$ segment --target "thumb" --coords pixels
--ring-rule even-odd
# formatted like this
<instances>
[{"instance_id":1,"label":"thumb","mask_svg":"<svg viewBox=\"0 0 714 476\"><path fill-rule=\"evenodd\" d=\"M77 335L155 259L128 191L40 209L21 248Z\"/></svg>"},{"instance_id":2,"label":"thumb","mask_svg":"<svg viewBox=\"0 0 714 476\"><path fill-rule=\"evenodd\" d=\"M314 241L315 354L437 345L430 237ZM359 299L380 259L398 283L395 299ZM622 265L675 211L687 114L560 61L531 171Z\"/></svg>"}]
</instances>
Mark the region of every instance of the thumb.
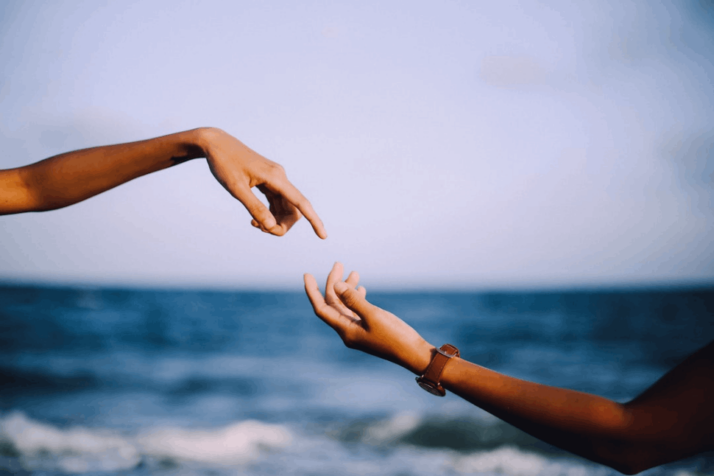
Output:
<instances>
[{"instance_id":1,"label":"thumb","mask_svg":"<svg viewBox=\"0 0 714 476\"><path fill-rule=\"evenodd\" d=\"M366 322L368 322L373 313L378 309L366 300L362 293L352 288L344 282L339 282L334 285L334 290L344 305L355 313Z\"/></svg>"}]
</instances>

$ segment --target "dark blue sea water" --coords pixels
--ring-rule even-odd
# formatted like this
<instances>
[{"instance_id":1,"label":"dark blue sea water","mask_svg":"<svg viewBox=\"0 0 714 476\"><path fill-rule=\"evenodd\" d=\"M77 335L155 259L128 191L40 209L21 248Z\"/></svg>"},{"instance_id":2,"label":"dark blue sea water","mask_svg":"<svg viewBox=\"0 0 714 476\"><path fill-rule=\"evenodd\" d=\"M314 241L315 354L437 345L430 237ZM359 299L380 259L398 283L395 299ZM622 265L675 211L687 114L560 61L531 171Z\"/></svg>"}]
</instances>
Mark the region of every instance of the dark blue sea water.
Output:
<instances>
[{"instance_id":1,"label":"dark blue sea water","mask_svg":"<svg viewBox=\"0 0 714 476\"><path fill-rule=\"evenodd\" d=\"M479 474L584 476L618 474L541 443L452 395L440 400L419 389L410 373L389 363L345 348L332 330L315 317L302 293L174 291L0 286L0 474L219 475L446 475ZM433 344L454 343L466 359L513 376L594 393L621 401L634 397L689 354L714 339L714 289L658 290L648 291L453 293L370 293L370 300L403 318ZM650 471L645 474L714 474L714 457L705 455Z\"/></svg>"}]
</instances>

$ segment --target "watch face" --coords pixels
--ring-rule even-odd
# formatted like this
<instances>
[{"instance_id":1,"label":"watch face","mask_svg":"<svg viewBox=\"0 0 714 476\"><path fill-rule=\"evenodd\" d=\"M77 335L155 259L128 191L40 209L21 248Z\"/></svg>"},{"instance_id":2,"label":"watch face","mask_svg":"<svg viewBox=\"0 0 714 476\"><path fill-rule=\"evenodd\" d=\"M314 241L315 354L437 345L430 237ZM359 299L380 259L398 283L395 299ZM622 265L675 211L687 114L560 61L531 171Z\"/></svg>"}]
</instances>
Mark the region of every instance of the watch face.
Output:
<instances>
[{"instance_id":1,"label":"watch face","mask_svg":"<svg viewBox=\"0 0 714 476\"><path fill-rule=\"evenodd\" d=\"M436 396L444 396L444 393L443 393L436 387L430 382L420 379L422 378L417 378L417 382L420 387L430 393Z\"/></svg>"}]
</instances>

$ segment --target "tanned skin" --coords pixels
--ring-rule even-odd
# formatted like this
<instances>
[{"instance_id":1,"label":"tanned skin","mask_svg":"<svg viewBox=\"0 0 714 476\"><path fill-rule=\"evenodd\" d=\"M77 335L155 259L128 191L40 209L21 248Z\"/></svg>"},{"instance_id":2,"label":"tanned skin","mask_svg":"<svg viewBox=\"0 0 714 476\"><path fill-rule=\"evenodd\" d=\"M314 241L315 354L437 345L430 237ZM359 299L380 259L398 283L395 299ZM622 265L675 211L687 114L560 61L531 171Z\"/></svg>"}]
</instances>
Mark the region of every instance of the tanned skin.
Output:
<instances>
[{"instance_id":1,"label":"tanned skin","mask_svg":"<svg viewBox=\"0 0 714 476\"><path fill-rule=\"evenodd\" d=\"M79 202L141 176L197 158L205 158L213 175L227 191L244 205L251 215L253 226L273 235L282 236L304 215L320 238L326 238L327 234L321 221L309 202L289 181L282 166L263 157L232 136L217 128L201 128L165 136L131 143L91 148L61 154L24 167L0 171L0 215L59 209ZM250 190L255 186L267 197L270 207L266 207Z\"/></svg>"},{"instance_id":2,"label":"tanned skin","mask_svg":"<svg viewBox=\"0 0 714 476\"><path fill-rule=\"evenodd\" d=\"M492 414L542 440L598 463L606 465L626 474L634 474L653 467L714 449L714 341L692 355L665 375L646 391L628 403L621 404L599 396L539 384L510 377L456 357L449 360L442 374L442 386ZM313 275L305 274L305 289L316 314L336 331L347 347L360 350L395 363L422 376L437 349L425 340L412 328L396 316L369 303L363 286L357 287L359 275L354 271L342 282L343 266L337 262L328 276L323 298Z\"/></svg>"}]
</instances>

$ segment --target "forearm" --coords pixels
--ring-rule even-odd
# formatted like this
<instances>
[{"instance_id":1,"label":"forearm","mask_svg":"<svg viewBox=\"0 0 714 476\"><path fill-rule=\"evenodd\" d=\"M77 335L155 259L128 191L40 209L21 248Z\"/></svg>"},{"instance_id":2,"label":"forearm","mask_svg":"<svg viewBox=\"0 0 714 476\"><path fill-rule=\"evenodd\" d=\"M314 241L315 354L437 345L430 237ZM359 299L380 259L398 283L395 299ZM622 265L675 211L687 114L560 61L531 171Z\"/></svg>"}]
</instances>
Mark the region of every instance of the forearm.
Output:
<instances>
[{"instance_id":1,"label":"forearm","mask_svg":"<svg viewBox=\"0 0 714 476\"><path fill-rule=\"evenodd\" d=\"M620 404L598 396L529 382L506 376L455 357L447 362L439 379L442 386L474 404L536 437L561 448L629 474L714 449L714 351L714 341L670 371L644 393L627 404ZM396 363L422 376L434 356L435 348L422 339L416 331L396 316L367 302L363 288L355 288L359 276L352 272L346 281L341 281L343 266L337 262L328 276L324 298L313 276L305 274L305 288L316 315L337 331L347 347L357 349Z\"/></svg>"},{"instance_id":2,"label":"forearm","mask_svg":"<svg viewBox=\"0 0 714 476\"><path fill-rule=\"evenodd\" d=\"M99 147L64 153L24 167L0 172L0 183L3 187L0 202L0 214L6 214L57 209L79 202L141 176L170 167L187 160L204 156L202 145L203 129L195 129L152 139L129 143Z\"/></svg>"},{"instance_id":3,"label":"forearm","mask_svg":"<svg viewBox=\"0 0 714 476\"><path fill-rule=\"evenodd\" d=\"M554 445L594 461L610 466L623 472L632 472L628 454L633 449L627 444L626 430L631 420L625 406L601 397L565 389L546 386L509 377L455 357L446 366L442 375L442 385L459 396L536 437Z\"/></svg>"}]
</instances>

